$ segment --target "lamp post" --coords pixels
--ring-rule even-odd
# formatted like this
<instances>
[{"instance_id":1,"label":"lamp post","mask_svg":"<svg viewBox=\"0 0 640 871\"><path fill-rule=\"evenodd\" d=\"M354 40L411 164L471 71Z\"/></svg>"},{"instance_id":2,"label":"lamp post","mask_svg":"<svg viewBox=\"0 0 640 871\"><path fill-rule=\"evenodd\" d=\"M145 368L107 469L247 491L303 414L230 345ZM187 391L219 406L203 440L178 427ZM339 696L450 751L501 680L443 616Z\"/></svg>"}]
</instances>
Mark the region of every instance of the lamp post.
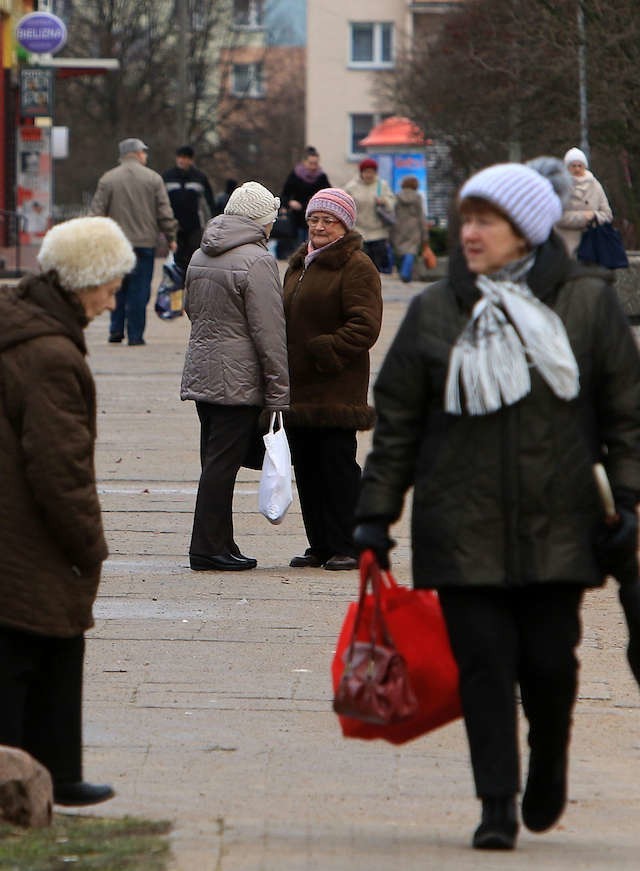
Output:
<instances>
[{"instance_id":1,"label":"lamp post","mask_svg":"<svg viewBox=\"0 0 640 871\"><path fill-rule=\"evenodd\" d=\"M580 129L580 136L581 148L589 161L590 155L588 120L587 72L587 55L586 32L583 0L578 0L577 9L578 55L579 85Z\"/></svg>"}]
</instances>

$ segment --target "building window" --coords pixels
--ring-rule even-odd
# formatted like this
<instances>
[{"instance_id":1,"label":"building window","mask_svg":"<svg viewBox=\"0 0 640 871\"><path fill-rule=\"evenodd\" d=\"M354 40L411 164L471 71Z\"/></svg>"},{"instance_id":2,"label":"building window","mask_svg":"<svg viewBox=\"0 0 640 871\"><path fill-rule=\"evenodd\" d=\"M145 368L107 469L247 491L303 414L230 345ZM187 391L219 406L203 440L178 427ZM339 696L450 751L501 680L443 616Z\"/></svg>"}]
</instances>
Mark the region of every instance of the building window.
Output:
<instances>
[{"instance_id":1,"label":"building window","mask_svg":"<svg viewBox=\"0 0 640 871\"><path fill-rule=\"evenodd\" d=\"M377 68L393 66L393 23L352 22L350 26L350 48L349 65L355 67Z\"/></svg>"},{"instance_id":2,"label":"building window","mask_svg":"<svg viewBox=\"0 0 640 871\"><path fill-rule=\"evenodd\" d=\"M264 85L263 67L262 63L252 63L248 64L234 64L232 71L232 94L237 97L263 97L265 92Z\"/></svg>"},{"instance_id":3,"label":"building window","mask_svg":"<svg viewBox=\"0 0 640 871\"><path fill-rule=\"evenodd\" d=\"M233 5L233 23L235 27L252 28L259 28L263 26L264 20L264 0L234 0Z\"/></svg>"},{"instance_id":4,"label":"building window","mask_svg":"<svg viewBox=\"0 0 640 871\"><path fill-rule=\"evenodd\" d=\"M366 153L362 146L358 143L368 135L372 128L391 115L391 113L356 113L350 115L350 122L349 157L352 159L359 159Z\"/></svg>"}]
</instances>

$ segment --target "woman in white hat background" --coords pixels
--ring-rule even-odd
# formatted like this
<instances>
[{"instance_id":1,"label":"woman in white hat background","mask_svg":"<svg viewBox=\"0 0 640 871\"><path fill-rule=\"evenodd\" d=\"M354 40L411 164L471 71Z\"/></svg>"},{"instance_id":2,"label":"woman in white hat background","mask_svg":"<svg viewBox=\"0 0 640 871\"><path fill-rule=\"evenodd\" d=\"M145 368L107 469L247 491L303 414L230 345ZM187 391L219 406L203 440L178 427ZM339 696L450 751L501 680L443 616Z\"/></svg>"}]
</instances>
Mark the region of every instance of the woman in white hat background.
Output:
<instances>
[{"instance_id":1,"label":"woman in white hat background","mask_svg":"<svg viewBox=\"0 0 640 871\"><path fill-rule=\"evenodd\" d=\"M243 555L234 539L232 503L235 480L256 436L258 418L263 407L271 411L285 410L289 404L289 380L282 290L277 265L266 245L281 202L263 185L250 180L233 191L222 214L208 221L200 247L190 261L185 280L185 310L192 324L182 376L181 399L195 401L201 428L200 450L202 471L199 482L189 554L192 570L238 571L255 568L257 559Z\"/></svg>"},{"instance_id":2,"label":"woman in white hat background","mask_svg":"<svg viewBox=\"0 0 640 871\"><path fill-rule=\"evenodd\" d=\"M477 796L482 802L482 818L472 838L476 849L514 849L519 825L515 799L520 788L516 685L529 726L529 765L521 812L524 824L535 833L551 828L561 816L566 803L569 738L577 683L580 606L585 589L601 585L608 572L637 589L637 498L640 488L640 360L634 338L607 274L572 261L554 232L571 179L561 161L548 157L529 163L493 165L470 178L460 190L461 246L451 259L449 275L414 299L385 360L374 388L377 417L372 450L365 464L354 538L360 548L373 548L383 566L388 565L389 527L401 514L405 492L413 485L412 549L414 587L437 588L460 675L460 690ZM607 532L592 467L597 460L606 464L620 520Z\"/></svg>"},{"instance_id":3,"label":"woman in white hat background","mask_svg":"<svg viewBox=\"0 0 640 871\"><path fill-rule=\"evenodd\" d=\"M583 151L576 147L572 147L565 154L564 161L573 179L573 185L569 199L564 208L562 216L555 226L558 233L563 240L570 256L574 256L579 245L583 231L594 218L600 224L611 222L614 217L602 185L588 168L588 160Z\"/></svg>"},{"instance_id":4,"label":"woman in white hat background","mask_svg":"<svg viewBox=\"0 0 640 871\"><path fill-rule=\"evenodd\" d=\"M95 383L86 361L85 326L105 309L114 310L121 281L136 263L132 247L116 222L103 216L69 220L52 228L45 236L38 257L43 273L25 277L16 288L3 287L0 299L0 481L0 744L23 748L49 769L56 804L79 806L105 801L115 794L109 785L84 782L82 771L82 683L85 631L93 625L92 608L107 552L96 485L94 463L96 428Z\"/></svg>"}]
</instances>

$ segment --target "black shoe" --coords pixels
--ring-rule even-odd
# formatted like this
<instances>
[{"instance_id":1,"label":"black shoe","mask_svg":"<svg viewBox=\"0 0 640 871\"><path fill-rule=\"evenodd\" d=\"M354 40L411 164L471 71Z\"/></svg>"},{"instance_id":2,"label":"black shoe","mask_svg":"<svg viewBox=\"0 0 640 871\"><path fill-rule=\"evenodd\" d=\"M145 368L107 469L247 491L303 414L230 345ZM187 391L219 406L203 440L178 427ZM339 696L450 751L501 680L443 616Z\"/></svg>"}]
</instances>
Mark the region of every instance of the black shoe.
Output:
<instances>
[{"instance_id":1,"label":"black shoe","mask_svg":"<svg viewBox=\"0 0 640 871\"><path fill-rule=\"evenodd\" d=\"M110 334L109 337L108 342L111 343L121 343L123 340L124 336L120 334Z\"/></svg>"},{"instance_id":2,"label":"black shoe","mask_svg":"<svg viewBox=\"0 0 640 871\"><path fill-rule=\"evenodd\" d=\"M480 824L474 834L472 843L473 849L503 850L514 850L518 831L515 801L513 796L505 797L491 797L482 799L482 815Z\"/></svg>"},{"instance_id":3,"label":"black shoe","mask_svg":"<svg viewBox=\"0 0 640 871\"><path fill-rule=\"evenodd\" d=\"M304 555L295 557L291 559L289 566L295 568L317 568L323 565L323 561L319 556L307 550Z\"/></svg>"},{"instance_id":4,"label":"black shoe","mask_svg":"<svg viewBox=\"0 0 640 871\"><path fill-rule=\"evenodd\" d=\"M241 571L255 568L257 565L257 560L239 555L235 555L227 552L227 553L209 556L196 555L190 554L190 568L195 571Z\"/></svg>"},{"instance_id":5,"label":"black shoe","mask_svg":"<svg viewBox=\"0 0 640 871\"><path fill-rule=\"evenodd\" d=\"M334 555L324 563L324 568L328 570L352 570L358 568L358 559L354 557L345 555Z\"/></svg>"},{"instance_id":6,"label":"black shoe","mask_svg":"<svg viewBox=\"0 0 640 871\"><path fill-rule=\"evenodd\" d=\"M112 787L106 784L93 784L81 781L54 784L53 791L54 799L54 803L65 806L83 806L101 803L114 797L115 793Z\"/></svg>"},{"instance_id":7,"label":"black shoe","mask_svg":"<svg viewBox=\"0 0 640 871\"><path fill-rule=\"evenodd\" d=\"M129 346L142 346L146 345L146 343L144 339L137 339L133 340L129 340L128 343Z\"/></svg>"},{"instance_id":8,"label":"black shoe","mask_svg":"<svg viewBox=\"0 0 640 871\"><path fill-rule=\"evenodd\" d=\"M559 751L546 753L532 750L530 757L528 778L522 802L522 819L527 828L533 832L543 832L552 827L562 815L566 804L567 788L567 753L565 748Z\"/></svg>"}]
</instances>

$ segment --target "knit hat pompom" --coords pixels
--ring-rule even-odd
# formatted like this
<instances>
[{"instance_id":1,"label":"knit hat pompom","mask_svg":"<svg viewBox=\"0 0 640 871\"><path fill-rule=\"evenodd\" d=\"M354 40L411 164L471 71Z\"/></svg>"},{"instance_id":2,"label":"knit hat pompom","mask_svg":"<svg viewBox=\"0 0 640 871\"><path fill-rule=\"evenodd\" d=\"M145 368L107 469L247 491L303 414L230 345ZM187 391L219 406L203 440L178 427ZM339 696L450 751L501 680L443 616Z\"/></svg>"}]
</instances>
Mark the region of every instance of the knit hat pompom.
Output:
<instances>
[{"instance_id":1,"label":"knit hat pompom","mask_svg":"<svg viewBox=\"0 0 640 871\"><path fill-rule=\"evenodd\" d=\"M589 165L588 160L584 152L580 149L576 147L571 147L566 153L564 157L564 162L567 166L574 162L582 163L587 169Z\"/></svg>"},{"instance_id":2,"label":"knit hat pompom","mask_svg":"<svg viewBox=\"0 0 640 871\"><path fill-rule=\"evenodd\" d=\"M565 164L557 158L548 156L541 156L528 161L525 165L533 169L549 180L554 190L565 208L571 196L574 186L574 181Z\"/></svg>"},{"instance_id":3,"label":"knit hat pompom","mask_svg":"<svg viewBox=\"0 0 640 871\"><path fill-rule=\"evenodd\" d=\"M550 235L554 225L561 217L563 210L561 201L550 180L528 165L514 163L506 163L493 165L475 174L462 186L459 197L459 203L469 197L475 197L485 200L503 212L510 220L532 247L537 247L547 240Z\"/></svg>"},{"instance_id":4,"label":"knit hat pompom","mask_svg":"<svg viewBox=\"0 0 640 871\"><path fill-rule=\"evenodd\" d=\"M352 196L343 190L336 188L327 188L319 191L310 199L305 212L306 219L314 212L323 211L336 216L345 226L349 230L353 229L356 221L357 213L356 203Z\"/></svg>"},{"instance_id":5,"label":"knit hat pompom","mask_svg":"<svg viewBox=\"0 0 640 871\"><path fill-rule=\"evenodd\" d=\"M132 246L117 223L108 217L83 217L69 220L54 226L46 233L37 256L38 261L43 271L56 270L63 288L76 292L96 287L123 277L134 268L136 260Z\"/></svg>"},{"instance_id":6,"label":"knit hat pompom","mask_svg":"<svg viewBox=\"0 0 640 871\"><path fill-rule=\"evenodd\" d=\"M250 218L262 226L272 223L276 220L280 206L280 199L272 194L266 187L255 181L249 181L236 188L232 193L224 209L224 214L240 216Z\"/></svg>"}]
</instances>

